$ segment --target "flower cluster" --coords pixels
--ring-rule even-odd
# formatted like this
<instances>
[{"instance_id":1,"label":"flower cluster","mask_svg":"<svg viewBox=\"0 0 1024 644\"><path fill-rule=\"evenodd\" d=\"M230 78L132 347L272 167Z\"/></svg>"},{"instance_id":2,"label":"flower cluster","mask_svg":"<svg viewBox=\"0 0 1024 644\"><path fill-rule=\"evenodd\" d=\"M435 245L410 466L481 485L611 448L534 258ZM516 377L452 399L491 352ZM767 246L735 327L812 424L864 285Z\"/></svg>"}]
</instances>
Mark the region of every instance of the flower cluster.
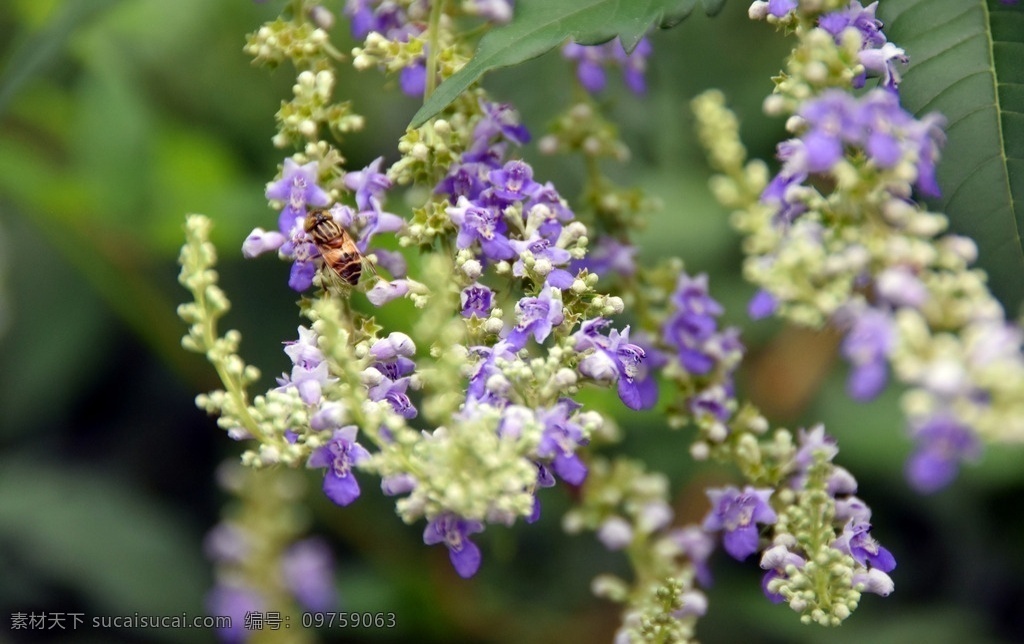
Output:
<instances>
[{"instance_id":1,"label":"flower cluster","mask_svg":"<svg viewBox=\"0 0 1024 644\"><path fill-rule=\"evenodd\" d=\"M247 635L243 619L249 612L273 610L296 615L301 611L329 611L339 609L339 600L334 585L334 565L330 547L323 539L303 536L305 525L295 505L303 489L303 479L294 472L282 469L254 470L234 464L223 464L218 473L219 483L231 494L243 500L207 534L204 544L205 555L215 564L217 582L205 599L210 615L223 615L232 617L230 626L217 634L225 641L243 641Z\"/></svg>"},{"instance_id":2,"label":"flower cluster","mask_svg":"<svg viewBox=\"0 0 1024 644\"><path fill-rule=\"evenodd\" d=\"M857 59L860 68L852 80L853 88L862 88L867 78L879 78L880 86L894 91L900 83L899 65L908 63L904 50L889 42L882 30L882 23L875 16L877 1L865 7L856 0L851 0L848 6L839 10L826 12L817 17L817 27L831 36L839 46L847 38L855 39L858 43ZM766 19L770 22L789 27L796 25L806 17L799 11L797 0L755 0L748 11L752 19Z\"/></svg>"},{"instance_id":3,"label":"flower cluster","mask_svg":"<svg viewBox=\"0 0 1024 644\"><path fill-rule=\"evenodd\" d=\"M779 145L780 171L769 182L762 164L745 164L741 154L715 155L715 165L725 174L714 183L719 199L738 210L733 221L747 237L746 276L762 288L758 309L773 310L803 325L830 323L845 332L841 351L851 365L847 391L857 400L870 400L884 389L892 376L909 387L902 400L916 448L905 469L911 485L924 492L937 490L953 480L960 462L979 457L982 436L992 440L1019 440L1024 434L1020 413L1024 408L1024 366L1020 330L1006 321L1004 311L985 286L983 274L970 268L978 251L969 239L944 233L946 218L925 210L913 200L914 193L930 197L939 194L934 172L943 138L940 116L913 117L900 106L893 71L879 74L882 86L856 98L847 92L856 83L858 64L872 71L868 62L850 60L846 73L830 69L825 85L803 55L793 54L786 79L779 81L777 99L765 102L769 112L794 114L786 124L796 137ZM825 51L851 35L864 45L861 57L890 48L871 7L864 8L855 2L840 12L806 15L793 6L771 5L788 17L800 40L796 51ZM707 146L741 152L734 120L722 110L720 97L709 93L694 103ZM845 60L841 53L829 60L839 66ZM799 99L798 87L812 90Z\"/></svg>"},{"instance_id":4,"label":"flower cluster","mask_svg":"<svg viewBox=\"0 0 1024 644\"><path fill-rule=\"evenodd\" d=\"M744 351L735 328L720 328L721 305L709 295L706 275L689 276L677 261L657 275L637 266L628 235L647 203L638 191L618 190L595 169L598 157L626 158L628 152L589 96L569 110L540 148L580 151L594 168L579 214L515 152L531 138L512 106L493 102L480 88L462 95L441 117L403 135L394 164L379 158L360 171L347 171L341 153L321 139L323 122L334 135L345 130L328 114L335 56L321 41L334 20L318 6L294 15L290 29L311 39L309 47L276 45L270 26L249 45L258 60L275 64L290 58L300 70L294 103L279 120L278 145L307 140L304 148L284 161L279 178L267 185L266 198L279 213L277 230L254 229L242 245L246 258L272 251L291 263L290 286L301 293L317 282L324 287L298 303L309 322L283 350L292 363L270 391L249 401L246 389L259 375L237 357L238 334L216 335L215 321L228 307L216 285L206 220L191 219L181 278L197 300L181 310L192 326L184 344L211 357L226 387L198 400L236 440L256 443L241 459L254 469L279 464L323 470L323 494L342 507L357 501L367 474L377 475L403 522L424 521L423 543L444 546L458 576L473 577L485 558L474 537L490 525L537 521L541 511L540 490L561 483L573 488L580 505L566 516L566 529L590 528L607 548L631 553L635 584L607 575L594 580L594 592L625 605L620 638L671 641L689 639L708 602L701 589L712 582L708 559L720 536L725 551L739 560L760 552L767 596L785 600L808 621L835 625L849 614L863 590L887 594L895 559L870 536L870 510L857 498L854 477L831 462L838 451L820 427L808 432L773 431L753 407L738 404L732 375ZM777 184L752 199L768 223L762 234L776 243L792 232L814 239L816 213L842 189L817 193L811 179L863 171L887 180L879 199L905 202L915 181L919 191L931 188L938 139L935 128L908 117L891 97L870 93L860 100L830 94L801 108ZM395 72L405 93L425 94L466 60L469 42L455 31L466 14L504 22L512 16L511 0L466 0L459 5L413 0L347 0L344 11L363 46L353 50L353 66ZM746 485L707 491L713 505L701 525L673 526L667 478L625 458L606 459L593 448L617 439L612 422L582 404L581 387L613 387L628 410L652 409L657 403L659 375L677 386L668 414L672 425L696 422L693 457L732 461L746 480ZM870 394L885 383L886 365L909 347L901 333L905 309L926 311L931 293L917 266L893 264L885 279L857 283L878 298L836 305L829 313L852 329L843 348L855 368L856 391ZM607 63L621 66L630 89L642 94L649 44L644 40L627 56L620 43L563 49L587 91L602 91ZM417 315L380 316L389 329L347 299L361 294L326 283L340 258L383 267L395 279L359 289L376 308L408 295ZM292 596L313 611L329 603L323 553L316 545L300 541L279 574ZM916 470L950 469L949 448L965 450L959 415L934 413L919 431L929 446L914 460ZM863 53L885 49L872 10L849 8L817 28L835 49L853 39ZM627 327L612 321L628 304L596 289L600 277L619 277L638 316ZM757 315L800 303L765 279ZM407 218L385 211L388 190L408 183L407 203L422 199ZM760 257L766 276L779 275L787 255L763 242ZM256 606L243 583L219 605ZM393 233L402 252L372 247L378 234ZM221 535L217 558L231 561L235 540ZM972 344L980 364L999 347ZM919 279L925 294L915 299L905 285Z\"/></svg>"}]
</instances>

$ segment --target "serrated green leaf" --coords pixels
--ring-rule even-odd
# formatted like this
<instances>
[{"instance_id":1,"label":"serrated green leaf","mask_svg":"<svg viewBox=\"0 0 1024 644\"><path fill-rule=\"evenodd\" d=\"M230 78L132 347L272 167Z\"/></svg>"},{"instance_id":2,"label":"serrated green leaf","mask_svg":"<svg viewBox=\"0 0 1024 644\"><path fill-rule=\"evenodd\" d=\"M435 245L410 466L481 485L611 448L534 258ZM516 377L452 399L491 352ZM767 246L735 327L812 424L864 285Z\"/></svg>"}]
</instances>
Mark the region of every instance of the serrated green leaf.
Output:
<instances>
[{"instance_id":1,"label":"serrated green leaf","mask_svg":"<svg viewBox=\"0 0 1024 644\"><path fill-rule=\"evenodd\" d=\"M937 110L947 117L947 141L937 175L944 195L928 205L949 215L952 231L973 237L980 249L979 266L988 272L992 292L1014 316L1024 300L1024 5L1004 5L994 0L888 0L880 3L878 12L890 40L906 50L911 60L900 89L903 104L917 115Z\"/></svg>"},{"instance_id":2,"label":"serrated green leaf","mask_svg":"<svg viewBox=\"0 0 1024 644\"><path fill-rule=\"evenodd\" d=\"M585 44L597 44L619 37L626 50L631 51L652 26L670 28L688 17L697 4L697 0L518 0L512 23L487 33L481 40L473 59L463 68L442 83L413 117L410 127L418 127L443 109L488 71L521 63L541 55L570 39ZM719 11L725 0L700 0L709 16Z\"/></svg>"}]
</instances>

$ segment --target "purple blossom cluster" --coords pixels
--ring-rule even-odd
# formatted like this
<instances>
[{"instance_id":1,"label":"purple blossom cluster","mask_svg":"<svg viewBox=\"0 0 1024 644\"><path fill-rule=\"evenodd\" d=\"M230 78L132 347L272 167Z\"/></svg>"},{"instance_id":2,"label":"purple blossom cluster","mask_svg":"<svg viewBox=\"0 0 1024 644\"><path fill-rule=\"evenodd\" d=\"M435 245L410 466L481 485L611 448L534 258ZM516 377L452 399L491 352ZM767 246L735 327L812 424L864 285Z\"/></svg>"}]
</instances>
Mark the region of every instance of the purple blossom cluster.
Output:
<instances>
[{"instance_id":1,"label":"purple blossom cluster","mask_svg":"<svg viewBox=\"0 0 1024 644\"><path fill-rule=\"evenodd\" d=\"M900 76L897 64L905 65L908 61L905 51L889 42L882 30L882 23L875 16L877 1L865 7L856 0L852 0L846 9L825 14L819 18L818 26L832 35L837 43L841 42L844 32L849 29L857 30L862 43L858 58L865 70L853 80L854 89L863 87L867 77L877 77L882 88L895 91L900 83Z\"/></svg>"},{"instance_id":2,"label":"purple blossom cluster","mask_svg":"<svg viewBox=\"0 0 1024 644\"><path fill-rule=\"evenodd\" d=\"M266 535L252 533L251 528L237 521L225 520L213 527L204 540L205 555L221 569L233 572L219 576L220 580L204 599L208 614L232 616L231 626L217 633L222 642L245 642L249 633L243 627L246 613L268 609L271 589L260 589L258 579L248 579L241 568L244 563L260 556ZM275 563L278 569L277 575L283 583L284 588L303 609L310 611L328 611L338 607L338 598L333 579L334 563L330 547L324 540L314 537L295 541L286 548Z\"/></svg>"},{"instance_id":3,"label":"purple blossom cluster","mask_svg":"<svg viewBox=\"0 0 1024 644\"><path fill-rule=\"evenodd\" d=\"M908 62L904 50L889 42L882 30L882 23L875 16L877 1L865 7L858 0L852 0L846 8L821 15L818 20L818 27L830 34L837 44L841 44L845 34L849 30L856 32L862 43L857 58L864 69L853 81L854 88L863 88L867 77L878 77L880 87L895 92L901 80L897 64L904 65ZM751 7L750 13L752 17L768 17L784 20L792 16L799 6L798 0L756 0Z\"/></svg>"},{"instance_id":4,"label":"purple blossom cluster","mask_svg":"<svg viewBox=\"0 0 1024 644\"><path fill-rule=\"evenodd\" d=\"M398 332L393 332L387 338L376 341L370 348L370 356L374 361L367 371L369 380L372 384L368 393L371 401L386 400L397 414L408 420L417 416L418 412L407 394L416 363L411 359L415 354L415 345L408 335Z\"/></svg>"},{"instance_id":5,"label":"purple blossom cluster","mask_svg":"<svg viewBox=\"0 0 1024 644\"><path fill-rule=\"evenodd\" d=\"M417 0L405 6L392 0L347 0L343 12L350 18L352 35L356 40L361 40L371 33L377 33L391 41L405 42L422 34L427 27L422 17L426 15L429 7L428 0ZM415 97L422 96L426 82L426 50L424 55L402 69L399 76L399 85L404 94Z\"/></svg>"},{"instance_id":6,"label":"purple blossom cluster","mask_svg":"<svg viewBox=\"0 0 1024 644\"><path fill-rule=\"evenodd\" d=\"M930 114L919 120L900 106L898 96L883 90L873 90L858 98L840 90L830 90L803 105L798 114L804 125L802 135L779 144L778 157L783 163L781 170L766 188L761 197L762 202L776 208L776 220L782 224L791 223L807 209L795 187L802 187L810 175L830 173L855 152L862 153L866 161L879 170L890 170L907 163L914 172L912 184L925 196L938 196L940 191L936 181L935 170L939 148L944 141L942 116Z\"/></svg>"},{"instance_id":7,"label":"purple blossom cluster","mask_svg":"<svg viewBox=\"0 0 1024 644\"><path fill-rule=\"evenodd\" d=\"M723 307L709 295L707 274L694 277L682 272L670 301L674 310L663 325L663 338L666 345L672 348L681 367L690 375L708 378L708 383L691 396L687 402L689 409L696 419L724 428L735 406L733 378L733 370L742 356L743 347L739 339L739 330L733 326L719 331L717 318L723 313Z\"/></svg>"},{"instance_id":8,"label":"purple blossom cluster","mask_svg":"<svg viewBox=\"0 0 1024 644\"><path fill-rule=\"evenodd\" d=\"M279 216L278 230L269 232L257 226L247 237L242 246L243 255L249 259L267 252L277 251L280 257L293 261L288 283L292 289L301 292L312 286L320 253L305 227L305 219L310 209L328 206L331 200L326 191L318 185L318 164L314 161L299 166L292 158L285 158L281 179L267 185L266 197L271 200L283 202L284 206ZM363 170L349 173L344 178L344 185L354 193L357 209L337 203L328 211L337 223L351 235L360 251L366 253L373 237L378 234L398 231L405 223L399 216L383 211L384 194L392 185L387 176L379 171L383 158L378 158ZM399 253L376 248L374 252L379 263L396 277L404 277L406 270L405 261Z\"/></svg>"},{"instance_id":9,"label":"purple blossom cluster","mask_svg":"<svg viewBox=\"0 0 1024 644\"><path fill-rule=\"evenodd\" d=\"M788 486L798 493L808 485L810 468L824 462L829 464L830 472L825 487L835 506L834 525L840 533L828 546L853 558L857 566L853 576L853 585L864 584L866 591L887 596L894 586L887 574L895 568L896 562L892 554L871 536L870 510L864 502L856 496L857 482L846 469L830 464L838 452L834 439L825 434L823 427L819 425L810 430L800 430L797 449L788 479ZM818 553L804 551L798 540L786 539L767 548L759 526L773 526L779 518L771 503L775 489L747 486L743 489L729 487L706 490L712 506L705 518L701 528L707 533L721 532L724 550L740 562L758 551L763 551L760 565L766 572L761 587L772 602L784 602L784 596L768 588L771 581L788 577L787 568L792 565L799 570Z\"/></svg>"},{"instance_id":10,"label":"purple blossom cluster","mask_svg":"<svg viewBox=\"0 0 1024 644\"><path fill-rule=\"evenodd\" d=\"M587 91L595 94L602 92L607 83L605 68L611 66L621 66L624 80L628 88L636 94L641 95L646 93L645 73L648 59L653 51L650 42L646 37L641 39L632 52L627 53L620 40L616 39L603 44L586 46L573 42L567 43L562 49L562 54L565 58L576 62L576 75L580 83Z\"/></svg>"}]
</instances>

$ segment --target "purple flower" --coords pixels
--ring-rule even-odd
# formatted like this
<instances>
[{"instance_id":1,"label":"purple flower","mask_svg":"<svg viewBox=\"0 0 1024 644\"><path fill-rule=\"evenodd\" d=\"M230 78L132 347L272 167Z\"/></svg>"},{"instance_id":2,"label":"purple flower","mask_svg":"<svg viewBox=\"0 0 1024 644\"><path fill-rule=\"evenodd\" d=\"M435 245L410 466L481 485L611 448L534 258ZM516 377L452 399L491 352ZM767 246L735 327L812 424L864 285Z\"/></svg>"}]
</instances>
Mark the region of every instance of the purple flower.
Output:
<instances>
[{"instance_id":1,"label":"purple flower","mask_svg":"<svg viewBox=\"0 0 1024 644\"><path fill-rule=\"evenodd\" d=\"M464 578L472 577L478 571L481 561L481 553L478 547L469 539L469 535L483 531L483 525L478 521L464 519L450 513L445 513L431 521L425 529L423 538L425 544L430 545L444 542L449 551L450 561L459 575Z\"/></svg>"},{"instance_id":2,"label":"purple flower","mask_svg":"<svg viewBox=\"0 0 1024 644\"><path fill-rule=\"evenodd\" d=\"M490 314L492 307L493 292L487 286L475 283L462 290L461 294L461 314L465 317L469 318L475 315L480 318L487 318Z\"/></svg>"},{"instance_id":3,"label":"purple flower","mask_svg":"<svg viewBox=\"0 0 1024 644\"><path fill-rule=\"evenodd\" d=\"M300 166L291 158L286 158L283 165L282 176L280 180L267 184L266 199L286 202L279 219L279 229L282 234L289 235L297 221L305 217L307 206L321 207L330 204L330 196L317 184L318 174L318 165L315 160Z\"/></svg>"},{"instance_id":4,"label":"purple flower","mask_svg":"<svg viewBox=\"0 0 1024 644\"><path fill-rule=\"evenodd\" d=\"M598 318L584 322L573 336L575 351L594 350L581 359L577 368L581 374L600 382L616 382L619 397L630 409L637 410L652 408L657 400L657 386L650 368L652 364L647 358L647 351L638 345L629 342L629 326L625 328L621 334L613 328L606 337L600 333L611 322Z\"/></svg>"},{"instance_id":5,"label":"purple flower","mask_svg":"<svg viewBox=\"0 0 1024 644\"><path fill-rule=\"evenodd\" d=\"M376 32L383 35L390 40L407 40L409 36L420 32L421 28L409 23L406 13L396 2L381 2L377 0L347 0L344 10L345 14L351 17L351 29L353 37L362 39L371 32Z\"/></svg>"},{"instance_id":6,"label":"purple flower","mask_svg":"<svg viewBox=\"0 0 1024 644\"><path fill-rule=\"evenodd\" d=\"M585 269L602 277L618 275L626 277L632 276L636 270L636 266L634 258L637 249L631 245L622 243L614 237L602 236L597 241L588 251L586 257L570 262L569 270L574 274Z\"/></svg>"},{"instance_id":7,"label":"purple flower","mask_svg":"<svg viewBox=\"0 0 1024 644\"><path fill-rule=\"evenodd\" d=\"M300 166L288 157L284 162L281 179L267 185L266 198L286 202L279 216L277 233L265 231L261 228L253 229L243 244L243 254L247 259L272 250L278 250L281 256L289 258L293 261L288 282L290 287L297 291L304 291L311 286L316 270L315 259L319 253L302 226L307 213L307 206L326 206L330 201L328 194L316 184L318 168L316 161Z\"/></svg>"},{"instance_id":8,"label":"purple flower","mask_svg":"<svg viewBox=\"0 0 1024 644\"><path fill-rule=\"evenodd\" d=\"M402 279L388 281L380 278L367 293L367 299L375 306L379 307L392 301L408 294L410 285L408 280Z\"/></svg>"},{"instance_id":9,"label":"purple flower","mask_svg":"<svg viewBox=\"0 0 1024 644\"><path fill-rule=\"evenodd\" d=\"M218 628L217 636L221 641L231 643L248 641L251 635L250 631L245 628L245 618L247 614L267 609L266 600L260 593L255 590L223 582L215 586L205 598L205 608L208 615L220 617L225 616L230 618L227 627Z\"/></svg>"},{"instance_id":10,"label":"purple flower","mask_svg":"<svg viewBox=\"0 0 1024 644\"><path fill-rule=\"evenodd\" d=\"M354 466L370 457L369 452L355 441L357 432L356 426L350 425L336 430L329 442L314 451L306 463L308 468L327 468L324 477L323 489L326 496L339 505L345 506L353 502L360 494L360 488L352 470Z\"/></svg>"},{"instance_id":11,"label":"purple flower","mask_svg":"<svg viewBox=\"0 0 1024 644\"><path fill-rule=\"evenodd\" d=\"M736 336L717 333L717 318L723 311L721 305L709 296L707 274L701 274L694 278L682 273L672 298L676 310L665 323L664 332L666 342L677 349L680 363L690 374L707 375L723 357L725 352L741 349Z\"/></svg>"},{"instance_id":12,"label":"purple flower","mask_svg":"<svg viewBox=\"0 0 1024 644\"><path fill-rule=\"evenodd\" d=\"M520 122L518 113L510 105L490 102L481 100L479 104L483 112L483 118L476 124L473 134L474 139L487 142L497 135L519 145L524 145L530 141L530 135L528 131Z\"/></svg>"},{"instance_id":13,"label":"purple flower","mask_svg":"<svg viewBox=\"0 0 1024 644\"><path fill-rule=\"evenodd\" d=\"M708 489L707 494L712 503L712 507L701 526L707 531L724 531L723 544L725 550L734 558L741 561L758 550L758 530L756 524L774 524L778 516L768 503L773 491L769 488L757 489L747 485L742 492L734 486L721 489Z\"/></svg>"},{"instance_id":14,"label":"purple flower","mask_svg":"<svg viewBox=\"0 0 1024 644\"><path fill-rule=\"evenodd\" d=\"M700 527L695 525L691 525L672 531L671 537L682 553L693 563L697 581L703 588L710 588L713 582L710 569L707 562L714 549L715 541L710 534Z\"/></svg>"},{"instance_id":15,"label":"purple flower","mask_svg":"<svg viewBox=\"0 0 1024 644\"><path fill-rule=\"evenodd\" d=\"M807 563L803 557L789 551L784 545L777 545L765 550L760 563L760 567L768 571L762 579L762 590L766 597L773 603L780 603L785 601L785 597L769 589L769 583L775 579L787 578L786 568L791 565L801 568Z\"/></svg>"},{"instance_id":16,"label":"purple flower","mask_svg":"<svg viewBox=\"0 0 1024 644\"><path fill-rule=\"evenodd\" d=\"M481 207L460 196L456 206L450 206L445 210L459 229L456 242L459 249L468 248L477 240L480 244L484 256L495 260L510 259L515 256L515 252L505 234L507 228L502 215L496 209Z\"/></svg>"},{"instance_id":17,"label":"purple flower","mask_svg":"<svg viewBox=\"0 0 1024 644\"><path fill-rule=\"evenodd\" d=\"M381 198L387 190L391 188L393 182L384 174L379 171L384 157L379 157L361 171L350 172L345 175L344 182L347 187L355 192L357 206L361 210L379 209Z\"/></svg>"},{"instance_id":18,"label":"purple flower","mask_svg":"<svg viewBox=\"0 0 1024 644\"><path fill-rule=\"evenodd\" d=\"M489 171L488 177L493 186L492 194L506 204L527 199L533 193L540 188L539 184L533 180L533 172L531 167L526 163L520 160L512 160L505 164L502 169Z\"/></svg>"},{"instance_id":19,"label":"purple flower","mask_svg":"<svg viewBox=\"0 0 1024 644\"><path fill-rule=\"evenodd\" d=\"M416 60L413 64L402 69L399 76L399 85L403 93L408 96L415 97L421 97L425 91L426 81L426 72L425 59L421 58Z\"/></svg>"},{"instance_id":20,"label":"purple flower","mask_svg":"<svg viewBox=\"0 0 1024 644\"><path fill-rule=\"evenodd\" d=\"M960 461L980 458L982 446L976 434L967 426L958 421L949 414L939 413L926 420L914 433L914 438L917 443L916 449L906 464L906 475L912 486L922 493L932 493L946 486L956 477Z\"/></svg>"},{"instance_id":21,"label":"purple flower","mask_svg":"<svg viewBox=\"0 0 1024 644\"><path fill-rule=\"evenodd\" d=\"M436 193L449 195L451 200L456 200L463 195L471 202L476 200L484 189L484 182L482 178L482 172L491 170L489 166L479 163L457 163L452 165L447 176L438 184L435 190Z\"/></svg>"},{"instance_id":22,"label":"purple flower","mask_svg":"<svg viewBox=\"0 0 1024 644\"><path fill-rule=\"evenodd\" d=\"M415 344L405 333L393 332L385 339L378 340L371 346L370 354L376 361L371 365L371 369L376 371L379 377L367 392L371 401L387 400L395 412L407 419L415 418L418 412L406 393L410 382L409 375L415 370L415 364L411 358L415 355Z\"/></svg>"},{"instance_id":23,"label":"purple flower","mask_svg":"<svg viewBox=\"0 0 1024 644\"><path fill-rule=\"evenodd\" d=\"M795 10L798 5L797 0L768 0L768 13L773 16L778 18L782 18L792 11Z\"/></svg>"},{"instance_id":24,"label":"purple flower","mask_svg":"<svg viewBox=\"0 0 1024 644\"><path fill-rule=\"evenodd\" d=\"M263 253L277 250L286 242L286 237L281 233L274 231L267 232L261 228L257 227L249 234L243 244L242 248L243 256L248 259L253 258Z\"/></svg>"},{"instance_id":25,"label":"purple flower","mask_svg":"<svg viewBox=\"0 0 1024 644\"><path fill-rule=\"evenodd\" d=\"M541 291L538 297L523 297L516 305L517 324L511 329L506 339L511 346L512 350L518 350L524 347L530 334L539 343L543 342L551 332L554 326L561 324L564 318L561 297L554 298L553 294L558 291L547 284Z\"/></svg>"},{"instance_id":26,"label":"purple flower","mask_svg":"<svg viewBox=\"0 0 1024 644\"><path fill-rule=\"evenodd\" d=\"M553 245L551 241L534 233L528 240L511 240L511 244L519 258L513 265L513 275L517 277L525 277L527 273L523 257L524 253L529 252L535 260L545 260L553 267L568 265L571 258L569 251ZM570 287L574 280L573 275L564 269L555 268L547 274L546 281L557 288L564 290Z\"/></svg>"},{"instance_id":27,"label":"purple flower","mask_svg":"<svg viewBox=\"0 0 1024 644\"><path fill-rule=\"evenodd\" d=\"M841 41L841 34L847 27L853 27L859 31L865 47L880 47L888 40L881 31L882 23L874 16L878 2L874 2L867 7L863 7L859 2L853 0L846 9L833 12L824 15L819 18L818 26L831 34L835 37L837 44Z\"/></svg>"},{"instance_id":28,"label":"purple flower","mask_svg":"<svg viewBox=\"0 0 1024 644\"><path fill-rule=\"evenodd\" d=\"M620 39L597 45L582 45L572 42L566 44L561 51L564 58L577 62L576 75L581 85L590 93L600 93L606 86L605 66L615 64L622 67L625 81L630 90L637 94L644 94L646 90L644 74L652 48L648 39L644 37L630 54L626 54Z\"/></svg>"},{"instance_id":29,"label":"purple flower","mask_svg":"<svg viewBox=\"0 0 1024 644\"><path fill-rule=\"evenodd\" d=\"M317 538L310 538L293 543L282 555L281 564L283 581L293 595L304 608L311 611L325 611L337 606L338 599L333 580L333 559L330 548L324 540Z\"/></svg>"},{"instance_id":30,"label":"purple flower","mask_svg":"<svg viewBox=\"0 0 1024 644\"><path fill-rule=\"evenodd\" d=\"M300 326L298 330L299 334L299 340L286 343L285 352L292 359L293 367L290 375L283 374L277 379L279 391L283 391L294 386L298 391L301 398L307 405L315 405L320 402L323 386L336 381L336 378L330 378L327 364L322 353L317 346L317 336L314 331Z\"/></svg>"},{"instance_id":31,"label":"purple flower","mask_svg":"<svg viewBox=\"0 0 1024 644\"><path fill-rule=\"evenodd\" d=\"M871 527L869 523L851 520L844 527L843 532L837 539L832 542L831 547L851 556L862 565L885 572L889 572L895 568L896 562L892 554L869 535Z\"/></svg>"},{"instance_id":32,"label":"purple flower","mask_svg":"<svg viewBox=\"0 0 1024 644\"><path fill-rule=\"evenodd\" d=\"M494 390L493 386L492 377L502 374L496 363L497 359L510 360L515 358L516 349L509 341L501 341L492 347L480 346L470 348L471 352L482 358L470 378L467 390L467 403L471 401L498 407L504 406L508 401L506 393Z\"/></svg>"},{"instance_id":33,"label":"purple flower","mask_svg":"<svg viewBox=\"0 0 1024 644\"><path fill-rule=\"evenodd\" d=\"M759 289L748 303L747 311L750 318L754 320L759 320L773 315L777 309L778 305L777 299L768 291L763 289Z\"/></svg>"},{"instance_id":34,"label":"purple flower","mask_svg":"<svg viewBox=\"0 0 1024 644\"><path fill-rule=\"evenodd\" d=\"M842 345L842 353L851 363L852 369L847 385L848 394L856 400L863 401L872 399L884 390L887 383L887 357L894 348L896 336L890 315L886 312L873 308L869 308L857 316Z\"/></svg>"},{"instance_id":35,"label":"purple flower","mask_svg":"<svg viewBox=\"0 0 1024 644\"><path fill-rule=\"evenodd\" d=\"M554 471L564 480L573 485L582 485L587 473L587 467L575 453L576 448L585 444L582 427L570 420L569 415L577 406L566 399L549 408L538 412L538 418L544 427L541 439L537 449L537 455L545 459L550 459Z\"/></svg>"}]
</instances>

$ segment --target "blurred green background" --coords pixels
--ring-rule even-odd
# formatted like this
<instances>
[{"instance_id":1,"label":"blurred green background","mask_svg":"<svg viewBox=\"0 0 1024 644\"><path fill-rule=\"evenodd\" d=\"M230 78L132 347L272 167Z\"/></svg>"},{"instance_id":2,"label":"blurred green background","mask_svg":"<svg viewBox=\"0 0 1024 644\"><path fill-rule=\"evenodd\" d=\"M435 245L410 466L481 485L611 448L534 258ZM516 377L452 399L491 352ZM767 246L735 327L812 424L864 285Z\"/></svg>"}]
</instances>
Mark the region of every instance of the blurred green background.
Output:
<instances>
[{"instance_id":1,"label":"blurred green background","mask_svg":"<svg viewBox=\"0 0 1024 644\"><path fill-rule=\"evenodd\" d=\"M268 258L243 263L239 246L250 228L277 222L262 194L283 154L272 147L273 113L290 92L292 71L254 69L241 51L244 35L275 16L282 2L183 0L4 0L0 5L0 570L0 641L213 641L211 633L175 631L11 633L8 615L16 611L75 611L95 615L199 613L213 578L200 546L226 499L215 485L214 469L238 448L192 404L195 394L217 386L210 367L178 346L184 326L173 313L186 294L175 282L184 213L201 212L213 217L223 285L235 305L225 324L243 331L242 354L270 379L289 366L279 343L294 337L298 319L284 264ZM722 87L739 113L753 154L768 158L783 129L758 109L789 46L767 26L746 20L746 2L733 1L713 20L697 14L675 30L655 34L647 100L625 95L617 78L604 100L635 154L630 165L608 168L623 183L639 184L665 203L638 238L644 261L679 254L691 272L707 271L731 322L744 325L751 358L741 375L740 389L788 427L823 421L842 447L838 462L858 476L861 496L874 508L875 536L897 556L896 593L887 599L866 595L859 611L838 630L802 627L792 612L763 600L755 563L740 565L716 553L709 611L697 633L704 642L1024 642L1024 450L1007 447L989 449L980 467L969 467L951 489L924 499L907 489L901 466L909 451L894 391L869 405L855 405L843 395L844 366L834 361L835 338L746 320L742 310L753 289L739 279L739 242L704 186L709 173L694 139L686 102L705 87ZM316 478L310 478L313 530L332 539L338 561L337 584L346 610L396 612L396 631L354 631L352 641L607 642L618 621L617 608L590 597L589 580L602 571L626 572L622 557L605 552L590 535L561 535L558 518L570 500L564 490L549 490L538 525L489 529L480 539L486 558L479 576L464 582L452 573L444 550L421 545L422 525L404 526L369 479L361 502L342 510L320 499ZM731 472L692 465L686 433L668 431L657 414L628 415L614 399L602 403L629 432L625 447L671 477L679 519L698 520L705 510L702 488L728 480ZM339 86L369 122L343 149L355 168L382 154L393 162L397 139L417 105L379 75L343 69ZM554 53L486 80L496 97L517 103L536 139L568 100L572 70ZM573 160L541 158L532 145L523 154L571 200L579 192L582 171ZM342 20L332 36L343 52L353 46Z\"/></svg>"}]
</instances>

